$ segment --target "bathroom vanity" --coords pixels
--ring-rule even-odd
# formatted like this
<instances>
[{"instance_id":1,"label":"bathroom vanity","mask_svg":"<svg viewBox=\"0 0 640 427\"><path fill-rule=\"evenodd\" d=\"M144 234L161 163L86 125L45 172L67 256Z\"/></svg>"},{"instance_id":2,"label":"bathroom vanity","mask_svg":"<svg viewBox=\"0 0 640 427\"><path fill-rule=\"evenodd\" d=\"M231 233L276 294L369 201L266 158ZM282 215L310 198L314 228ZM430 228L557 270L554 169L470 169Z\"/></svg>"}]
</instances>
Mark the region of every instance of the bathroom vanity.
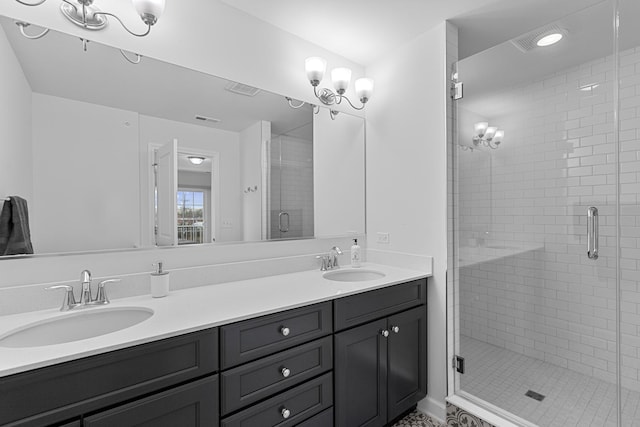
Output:
<instances>
[{"instance_id":1,"label":"bathroom vanity","mask_svg":"<svg viewBox=\"0 0 640 427\"><path fill-rule=\"evenodd\" d=\"M125 330L90 339L52 346L46 351L41 347L0 349L10 363L0 365L0 425L111 426L145 425L162 426L329 426L386 425L410 409L426 395L426 276L413 271L379 266L386 274L385 278L367 282L335 282L324 279L316 272L302 272L180 291L160 300L151 300L150 296L129 298L112 304L140 304L146 298L156 313L148 320ZM244 308L233 299L239 294L252 295ZM189 320L174 318L187 312L200 313ZM208 298L210 319L200 311ZM222 308L235 305L235 317ZM161 328L168 320L173 326L159 334ZM266 297L287 289L282 298ZM17 316L7 316L11 322L18 322ZM25 357L22 363L17 362L21 352ZM307 277L309 287L299 280ZM174 313L162 319L171 308Z\"/></svg>"}]
</instances>

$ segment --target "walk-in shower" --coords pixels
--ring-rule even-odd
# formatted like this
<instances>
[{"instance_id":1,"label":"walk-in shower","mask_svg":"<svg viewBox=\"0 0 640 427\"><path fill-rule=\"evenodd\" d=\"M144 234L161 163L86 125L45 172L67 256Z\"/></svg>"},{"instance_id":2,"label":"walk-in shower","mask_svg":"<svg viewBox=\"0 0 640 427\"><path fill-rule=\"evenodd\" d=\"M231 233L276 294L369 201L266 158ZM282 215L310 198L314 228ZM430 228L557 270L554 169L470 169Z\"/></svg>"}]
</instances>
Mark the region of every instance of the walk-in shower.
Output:
<instances>
[{"instance_id":1,"label":"walk-in shower","mask_svg":"<svg viewBox=\"0 0 640 427\"><path fill-rule=\"evenodd\" d=\"M605 0L458 62L452 74L464 85L463 98L453 102L454 130L451 194L453 211L450 234L454 237L453 260L449 273L453 279L455 354L464 358L464 373L455 373L454 393L522 425L557 426L640 426L640 107L640 3L636 0ZM539 47L536 41L553 32L564 36L556 44Z\"/></svg>"}]
</instances>

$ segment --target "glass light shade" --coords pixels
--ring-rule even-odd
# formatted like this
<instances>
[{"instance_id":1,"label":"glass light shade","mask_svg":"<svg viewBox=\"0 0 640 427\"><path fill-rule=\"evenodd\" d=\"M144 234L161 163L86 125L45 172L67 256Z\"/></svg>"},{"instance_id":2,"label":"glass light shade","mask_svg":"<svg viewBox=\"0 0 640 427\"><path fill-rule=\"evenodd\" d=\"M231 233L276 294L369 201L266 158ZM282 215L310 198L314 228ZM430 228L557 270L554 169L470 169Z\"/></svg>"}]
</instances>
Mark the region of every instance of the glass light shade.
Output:
<instances>
[{"instance_id":1,"label":"glass light shade","mask_svg":"<svg viewBox=\"0 0 640 427\"><path fill-rule=\"evenodd\" d=\"M149 15L153 16L156 20L160 18L165 8L165 0L132 0L132 4L140 16L145 20L145 15Z\"/></svg>"},{"instance_id":2,"label":"glass light shade","mask_svg":"<svg viewBox=\"0 0 640 427\"><path fill-rule=\"evenodd\" d=\"M307 77L313 86L317 86L321 80L322 80L326 70L327 61L320 57L310 57L305 60L305 68Z\"/></svg>"},{"instance_id":3,"label":"glass light shade","mask_svg":"<svg viewBox=\"0 0 640 427\"><path fill-rule=\"evenodd\" d=\"M351 70L347 68L336 68L331 71L331 76L334 87L339 94L344 94L349 85L351 78Z\"/></svg>"},{"instance_id":4,"label":"glass light shade","mask_svg":"<svg viewBox=\"0 0 640 427\"><path fill-rule=\"evenodd\" d=\"M474 130L476 135L480 137L483 137L487 130L488 126L488 122L479 122L474 124Z\"/></svg>"},{"instance_id":5,"label":"glass light shade","mask_svg":"<svg viewBox=\"0 0 640 427\"><path fill-rule=\"evenodd\" d=\"M374 81L369 78L360 78L355 81L354 87L355 85L355 91L358 98L362 103L366 103L371 97L373 92L374 86Z\"/></svg>"},{"instance_id":6,"label":"glass light shade","mask_svg":"<svg viewBox=\"0 0 640 427\"><path fill-rule=\"evenodd\" d=\"M502 140L504 136L504 132L505 131L497 129L496 131L492 141L497 142L503 141Z\"/></svg>"},{"instance_id":7,"label":"glass light shade","mask_svg":"<svg viewBox=\"0 0 640 427\"><path fill-rule=\"evenodd\" d=\"M537 46L542 47L544 47L552 45L560 41L563 37L564 36L560 33L553 33L545 36L541 38L536 42Z\"/></svg>"},{"instance_id":8,"label":"glass light shade","mask_svg":"<svg viewBox=\"0 0 640 427\"><path fill-rule=\"evenodd\" d=\"M205 159L204 157L196 156L188 156L188 160L194 165L199 165L203 163Z\"/></svg>"},{"instance_id":9,"label":"glass light shade","mask_svg":"<svg viewBox=\"0 0 640 427\"><path fill-rule=\"evenodd\" d=\"M493 139L498 129L495 127L491 126L487 128L484 137L485 139L489 140Z\"/></svg>"}]
</instances>

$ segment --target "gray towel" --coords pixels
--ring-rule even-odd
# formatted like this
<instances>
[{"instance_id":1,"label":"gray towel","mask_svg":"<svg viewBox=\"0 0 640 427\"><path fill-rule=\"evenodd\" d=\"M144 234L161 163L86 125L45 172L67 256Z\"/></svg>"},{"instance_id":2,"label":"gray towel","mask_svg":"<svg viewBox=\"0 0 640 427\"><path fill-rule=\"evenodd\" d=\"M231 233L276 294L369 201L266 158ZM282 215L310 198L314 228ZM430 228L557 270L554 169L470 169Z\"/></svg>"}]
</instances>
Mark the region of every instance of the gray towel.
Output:
<instances>
[{"instance_id":1,"label":"gray towel","mask_svg":"<svg viewBox=\"0 0 640 427\"><path fill-rule=\"evenodd\" d=\"M30 236L27 202L25 199L15 196L10 196L8 202L4 202L2 210L0 214L0 255L34 254Z\"/></svg>"}]
</instances>

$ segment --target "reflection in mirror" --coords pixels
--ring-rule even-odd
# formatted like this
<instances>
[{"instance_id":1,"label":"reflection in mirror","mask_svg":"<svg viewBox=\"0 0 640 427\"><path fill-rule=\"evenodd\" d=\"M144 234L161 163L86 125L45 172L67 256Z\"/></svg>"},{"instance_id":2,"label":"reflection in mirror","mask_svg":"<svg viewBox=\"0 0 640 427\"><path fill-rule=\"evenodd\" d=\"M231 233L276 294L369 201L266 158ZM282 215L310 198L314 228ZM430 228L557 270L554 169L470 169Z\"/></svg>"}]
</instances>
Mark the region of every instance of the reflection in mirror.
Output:
<instances>
[{"instance_id":1,"label":"reflection in mirror","mask_svg":"<svg viewBox=\"0 0 640 427\"><path fill-rule=\"evenodd\" d=\"M37 40L24 39L12 20L0 16L0 84L2 116L0 120L0 197L18 195L28 200L33 245L35 254L123 249L144 247L333 236L364 232L364 119L341 113L333 123L324 119L330 115L324 108L315 116L311 105L292 110L284 96L145 57L137 66L123 60L119 50L90 41L85 53L78 38L54 31ZM357 132L340 131L340 119L355 124ZM172 158L160 154L170 144ZM197 166L188 157L205 159Z\"/></svg>"}]
</instances>

